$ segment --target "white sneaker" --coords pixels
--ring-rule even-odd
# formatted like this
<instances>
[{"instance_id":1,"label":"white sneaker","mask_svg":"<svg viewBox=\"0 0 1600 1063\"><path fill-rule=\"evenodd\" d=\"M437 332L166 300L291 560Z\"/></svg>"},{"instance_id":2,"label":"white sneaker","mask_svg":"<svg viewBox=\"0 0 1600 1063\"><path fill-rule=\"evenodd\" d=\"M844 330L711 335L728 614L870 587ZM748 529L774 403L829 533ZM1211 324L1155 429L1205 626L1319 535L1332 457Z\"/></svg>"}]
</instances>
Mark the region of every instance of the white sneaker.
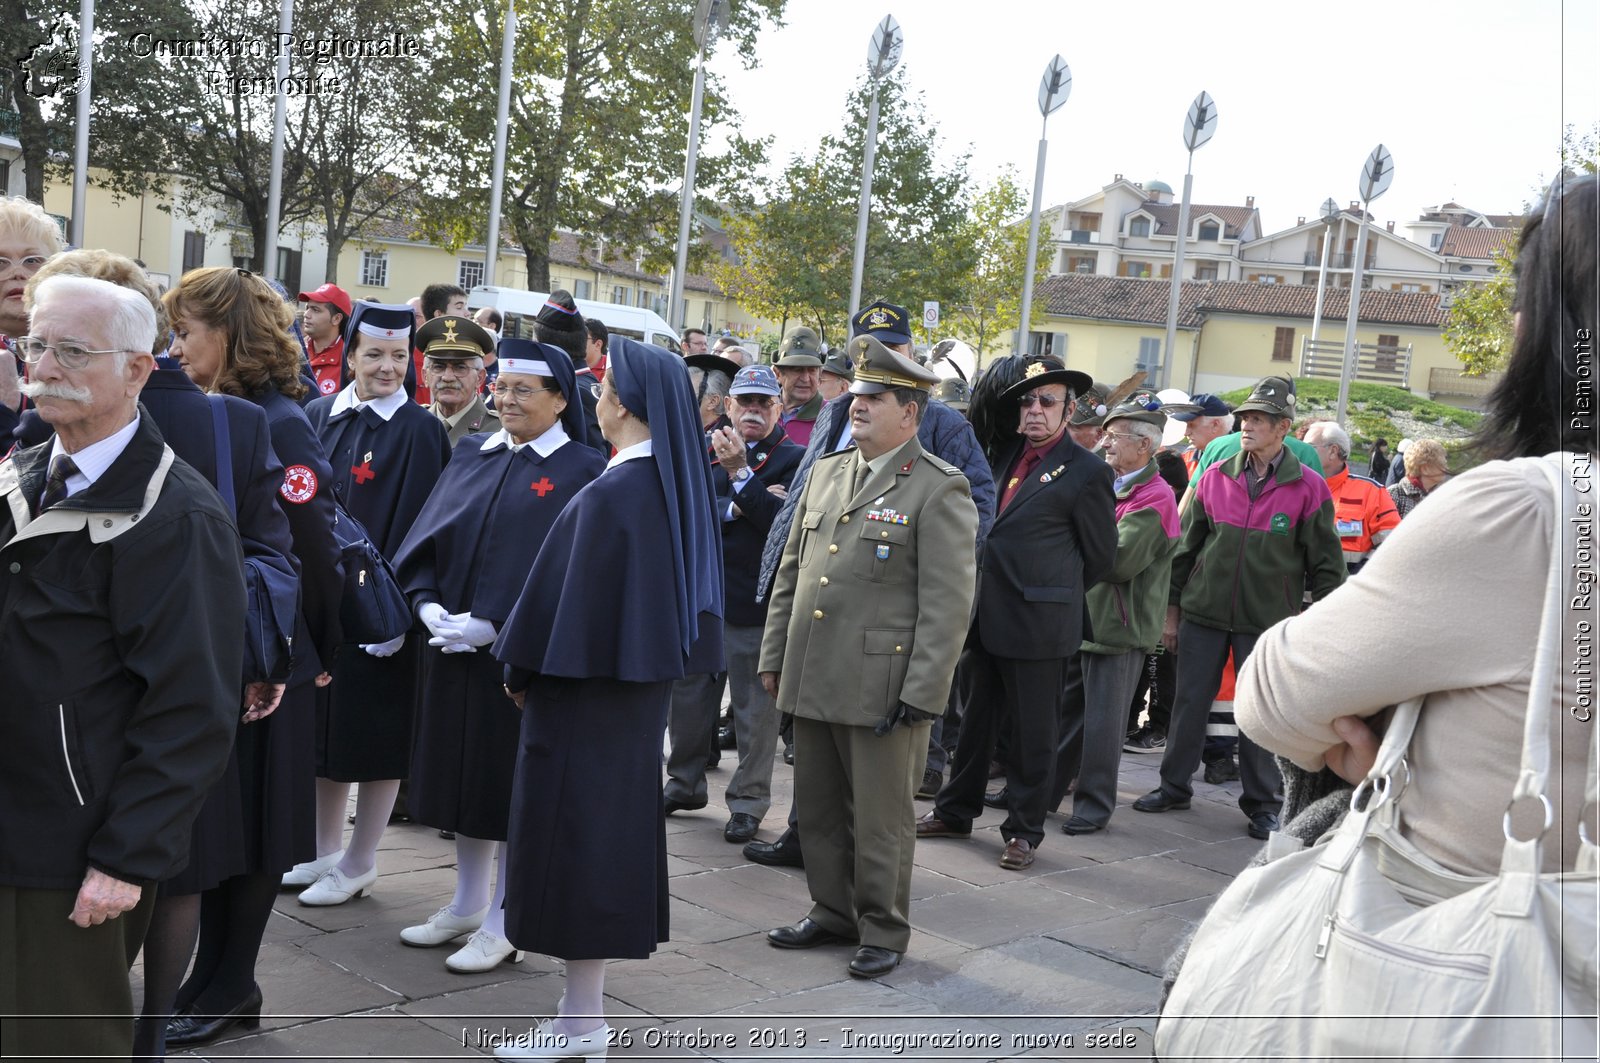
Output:
<instances>
[{"instance_id":1,"label":"white sneaker","mask_svg":"<svg viewBox=\"0 0 1600 1063\"><path fill-rule=\"evenodd\" d=\"M327 871L298 896L299 903L306 906L330 906L342 904L361 896L376 883L378 874L375 866L365 874L351 878L346 876L335 866Z\"/></svg>"},{"instance_id":2,"label":"white sneaker","mask_svg":"<svg viewBox=\"0 0 1600 1063\"><path fill-rule=\"evenodd\" d=\"M493 1052L496 1059L546 1060L580 1058L605 1061L611 1029L607 1023L581 1036L571 1036L554 1033L554 1020L545 1020L531 1033L518 1036L510 1045L497 1046Z\"/></svg>"},{"instance_id":3,"label":"white sneaker","mask_svg":"<svg viewBox=\"0 0 1600 1063\"><path fill-rule=\"evenodd\" d=\"M524 954L504 937L479 929L474 932L463 947L446 959L445 963L448 970L458 973L478 973L490 971L502 962L521 963Z\"/></svg>"},{"instance_id":4,"label":"white sneaker","mask_svg":"<svg viewBox=\"0 0 1600 1063\"><path fill-rule=\"evenodd\" d=\"M446 906L438 911L423 924L404 928L400 933L401 943L415 947L436 947L452 942L477 930L482 924L488 913L488 906L469 916L458 916L452 913L450 907Z\"/></svg>"},{"instance_id":5,"label":"white sneaker","mask_svg":"<svg viewBox=\"0 0 1600 1063\"><path fill-rule=\"evenodd\" d=\"M343 851L337 851L329 855L312 861L298 864L283 875L280 885L281 889L302 889L311 885L327 871L336 866L344 856Z\"/></svg>"}]
</instances>

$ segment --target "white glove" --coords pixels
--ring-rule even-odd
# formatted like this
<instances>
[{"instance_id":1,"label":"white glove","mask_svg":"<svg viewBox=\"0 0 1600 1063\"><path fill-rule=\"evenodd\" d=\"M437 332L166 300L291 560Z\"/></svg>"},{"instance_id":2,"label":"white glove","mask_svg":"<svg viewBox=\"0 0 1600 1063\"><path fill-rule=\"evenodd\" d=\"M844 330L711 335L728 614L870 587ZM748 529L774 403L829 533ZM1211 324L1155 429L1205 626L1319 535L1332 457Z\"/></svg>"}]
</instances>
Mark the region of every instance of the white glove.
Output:
<instances>
[{"instance_id":1,"label":"white glove","mask_svg":"<svg viewBox=\"0 0 1600 1063\"><path fill-rule=\"evenodd\" d=\"M417 616L433 636L453 641L460 639L462 634L458 626L447 622L448 612L438 602L428 602L417 608ZM431 646L440 644L430 641Z\"/></svg>"},{"instance_id":2,"label":"white glove","mask_svg":"<svg viewBox=\"0 0 1600 1063\"><path fill-rule=\"evenodd\" d=\"M470 653L477 653L477 647L461 641L453 641L439 647L444 654ZM429 640L431 645L438 640Z\"/></svg>"},{"instance_id":3,"label":"white glove","mask_svg":"<svg viewBox=\"0 0 1600 1063\"><path fill-rule=\"evenodd\" d=\"M452 627L460 630L458 641L474 647L491 645L495 640L498 633L492 622L474 617L469 611L456 614L446 614L445 621Z\"/></svg>"},{"instance_id":4,"label":"white glove","mask_svg":"<svg viewBox=\"0 0 1600 1063\"><path fill-rule=\"evenodd\" d=\"M379 644L361 644L361 649L370 655L377 658L386 658L398 652L404 644L406 636L403 634L390 641Z\"/></svg>"}]
</instances>

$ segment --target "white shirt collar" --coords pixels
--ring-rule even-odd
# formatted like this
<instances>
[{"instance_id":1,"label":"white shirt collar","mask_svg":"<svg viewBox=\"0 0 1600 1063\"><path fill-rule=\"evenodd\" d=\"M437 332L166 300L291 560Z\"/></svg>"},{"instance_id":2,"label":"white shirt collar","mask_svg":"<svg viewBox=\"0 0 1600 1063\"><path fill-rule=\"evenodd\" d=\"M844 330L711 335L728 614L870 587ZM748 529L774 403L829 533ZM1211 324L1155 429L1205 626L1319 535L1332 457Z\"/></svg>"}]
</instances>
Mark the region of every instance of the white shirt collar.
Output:
<instances>
[{"instance_id":1,"label":"white shirt collar","mask_svg":"<svg viewBox=\"0 0 1600 1063\"><path fill-rule=\"evenodd\" d=\"M68 497L86 489L99 479L122 453L136 432L141 418L136 412L134 419L127 425L111 435L69 455L79 471L68 477L66 483ZM66 453L58 436L53 438L50 454L52 461L57 454Z\"/></svg>"},{"instance_id":2,"label":"white shirt collar","mask_svg":"<svg viewBox=\"0 0 1600 1063\"><path fill-rule=\"evenodd\" d=\"M607 471L626 461L636 458L653 456L653 439L647 439L639 443L620 450L610 459L606 467Z\"/></svg>"},{"instance_id":3,"label":"white shirt collar","mask_svg":"<svg viewBox=\"0 0 1600 1063\"><path fill-rule=\"evenodd\" d=\"M479 450L485 452L491 451L503 446L513 451L519 450L525 446L532 447L542 458L547 458L571 440L559 419L544 433L529 442L519 444L514 442L509 432L503 427L484 441Z\"/></svg>"},{"instance_id":4,"label":"white shirt collar","mask_svg":"<svg viewBox=\"0 0 1600 1063\"><path fill-rule=\"evenodd\" d=\"M409 396L403 385L389 396L369 401L360 400L356 394L356 385L354 381L338 393L330 411L330 418L350 410L357 410L365 406L371 408L385 421L390 420L394 414L409 401Z\"/></svg>"}]
</instances>

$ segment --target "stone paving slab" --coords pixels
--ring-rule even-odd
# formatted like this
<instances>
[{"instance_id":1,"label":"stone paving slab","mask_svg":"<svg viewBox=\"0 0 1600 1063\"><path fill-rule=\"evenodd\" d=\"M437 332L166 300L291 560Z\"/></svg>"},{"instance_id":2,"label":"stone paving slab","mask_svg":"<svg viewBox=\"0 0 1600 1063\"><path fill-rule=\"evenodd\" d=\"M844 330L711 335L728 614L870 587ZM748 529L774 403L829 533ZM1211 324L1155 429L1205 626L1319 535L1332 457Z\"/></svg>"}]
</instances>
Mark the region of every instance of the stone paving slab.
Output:
<instances>
[{"instance_id":1,"label":"stone paving slab","mask_svg":"<svg viewBox=\"0 0 1600 1063\"><path fill-rule=\"evenodd\" d=\"M1022 873L999 869L1001 812L986 809L970 841L927 840L917 845L912 883L912 940L905 962L882 980L859 980L846 972L851 949L775 950L764 932L802 917L811 906L803 870L752 865L721 836L726 769L711 774L708 807L667 819L673 936L652 959L609 963L605 990L608 1019L619 1034L612 1058L755 1060L764 1059L1001 1059L1148 1058L1161 969L1231 877L1259 850L1236 807L1238 783L1213 788L1197 781L1193 810L1161 815L1137 814L1125 805L1156 786L1159 757L1126 757L1122 766L1118 809L1110 830L1081 838L1059 835L1060 814L1052 814L1034 867ZM442 967L450 946L425 951L399 945L398 932L447 903L454 889L454 845L427 827L397 823L386 834L378 862L383 875L368 897L334 908L305 908L285 892L269 925L258 974L267 1001L262 1026L172 1059L488 1058L494 1037L522 1033L553 1012L562 987L559 962L539 955L482 975L454 975ZM793 770L779 761L774 774L774 802L759 837L770 841L784 828ZM968 1045L948 1050L932 1043L936 1036Z\"/></svg>"}]
</instances>

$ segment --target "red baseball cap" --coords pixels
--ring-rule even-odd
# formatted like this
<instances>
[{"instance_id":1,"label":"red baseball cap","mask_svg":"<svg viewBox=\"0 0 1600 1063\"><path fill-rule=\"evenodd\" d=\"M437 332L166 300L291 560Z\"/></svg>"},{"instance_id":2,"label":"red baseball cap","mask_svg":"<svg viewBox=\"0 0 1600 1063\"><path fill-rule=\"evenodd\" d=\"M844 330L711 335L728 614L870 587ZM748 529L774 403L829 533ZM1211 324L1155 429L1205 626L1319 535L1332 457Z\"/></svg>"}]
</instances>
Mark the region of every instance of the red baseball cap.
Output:
<instances>
[{"instance_id":1,"label":"red baseball cap","mask_svg":"<svg viewBox=\"0 0 1600 1063\"><path fill-rule=\"evenodd\" d=\"M333 283L325 283L310 293L302 292L297 296L300 301L314 301L330 304L340 310L348 321L352 313L352 302L350 296L342 289Z\"/></svg>"}]
</instances>

